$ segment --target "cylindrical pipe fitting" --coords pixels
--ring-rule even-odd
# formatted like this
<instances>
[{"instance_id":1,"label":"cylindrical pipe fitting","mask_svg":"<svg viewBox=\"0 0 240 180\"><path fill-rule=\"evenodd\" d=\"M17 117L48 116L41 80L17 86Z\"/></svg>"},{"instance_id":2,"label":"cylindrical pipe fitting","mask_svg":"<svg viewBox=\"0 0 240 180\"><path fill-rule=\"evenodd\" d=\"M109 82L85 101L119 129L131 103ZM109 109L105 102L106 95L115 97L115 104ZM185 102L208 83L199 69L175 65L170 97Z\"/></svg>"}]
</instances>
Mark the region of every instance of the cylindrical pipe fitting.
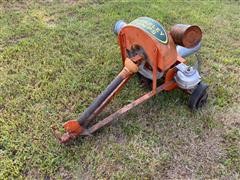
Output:
<instances>
[{"instance_id":1,"label":"cylindrical pipe fitting","mask_svg":"<svg viewBox=\"0 0 240 180\"><path fill-rule=\"evenodd\" d=\"M171 28L171 29L170 33L175 43L175 44L180 45L187 48L191 48L195 46L200 42L202 37L202 33L201 29L197 26L193 25L177 24Z\"/></svg>"},{"instance_id":2,"label":"cylindrical pipe fitting","mask_svg":"<svg viewBox=\"0 0 240 180\"><path fill-rule=\"evenodd\" d=\"M176 46L177 52L180 56L184 58L193 54L198 51L199 51L199 50L201 47L201 43L198 43L195 47L189 48L184 47L179 45Z\"/></svg>"},{"instance_id":3,"label":"cylindrical pipe fitting","mask_svg":"<svg viewBox=\"0 0 240 180\"><path fill-rule=\"evenodd\" d=\"M119 20L115 23L114 28L113 30L116 35L118 35L122 28L128 24L122 20Z\"/></svg>"}]
</instances>

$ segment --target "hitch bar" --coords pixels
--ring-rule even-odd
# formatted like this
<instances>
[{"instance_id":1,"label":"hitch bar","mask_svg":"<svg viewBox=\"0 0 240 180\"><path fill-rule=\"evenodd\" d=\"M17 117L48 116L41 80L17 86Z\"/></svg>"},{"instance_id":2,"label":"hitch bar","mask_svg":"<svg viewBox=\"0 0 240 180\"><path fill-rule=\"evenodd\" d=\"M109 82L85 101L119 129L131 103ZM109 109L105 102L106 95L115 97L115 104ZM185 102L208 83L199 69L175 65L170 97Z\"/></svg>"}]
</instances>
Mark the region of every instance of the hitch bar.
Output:
<instances>
[{"instance_id":1,"label":"hitch bar","mask_svg":"<svg viewBox=\"0 0 240 180\"><path fill-rule=\"evenodd\" d=\"M124 62L124 66L122 70L108 86L95 100L82 114L77 120L70 120L64 123L63 126L66 132L62 135L55 126L51 126L55 137L62 143L66 143L75 138L81 135L90 135L102 127L111 123L114 119L118 117L122 114L128 111L139 104L145 101L153 96L157 93L172 85L174 82L169 81L154 89L150 92L144 95L138 99L120 109L114 113L102 120L90 127L87 127L90 121L94 119L103 109L111 100L123 87L132 76L138 71L138 67L143 59L143 56L137 55L131 58L126 58Z\"/></svg>"},{"instance_id":2,"label":"hitch bar","mask_svg":"<svg viewBox=\"0 0 240 180\"><path fill-rule=\"evenodd\" d=\"M60 142L64 144L78 137L79 136L90 136L101 128L110 124L115 120L119 120L117 118L123 114L130 110L136 106L144 102L152 97L157 94L171 86L176 83L173 81L169 81L165 83L156 88L156 93L155 93L152 91L149 92L139 98L115 112L104 119L98 122L92 126L88 128L84 128L80 133L68 132L64 134L61 137L61 134L54 125L53 127L52 125L52 129L55 136ZM72 120L72 122L74 122L79 123L75 120Z\"/></svg>"}]
</instances>

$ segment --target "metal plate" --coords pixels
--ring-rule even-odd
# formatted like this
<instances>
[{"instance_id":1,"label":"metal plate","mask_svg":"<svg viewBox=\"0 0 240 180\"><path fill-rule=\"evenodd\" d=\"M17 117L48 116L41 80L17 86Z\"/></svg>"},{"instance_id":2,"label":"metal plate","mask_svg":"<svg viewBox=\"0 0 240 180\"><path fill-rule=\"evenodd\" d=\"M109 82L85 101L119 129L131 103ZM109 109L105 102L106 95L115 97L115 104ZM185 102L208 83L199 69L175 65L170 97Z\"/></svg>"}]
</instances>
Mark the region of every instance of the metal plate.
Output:
<instances>
[{"instance_id":1,"label":"metal plate","mask_svg":"<svg viewBox=\"0 0 240 180\"><path fill-rule=\"evenodd\" d=\"M137 27L143 30L148 33L160 42L164 44L167 44L168 42L168 37L166 32L164 28L160 23L153 19L148 17L139 17L130 23L129 25L132 25Z\"/></svg>"}]
</instances>

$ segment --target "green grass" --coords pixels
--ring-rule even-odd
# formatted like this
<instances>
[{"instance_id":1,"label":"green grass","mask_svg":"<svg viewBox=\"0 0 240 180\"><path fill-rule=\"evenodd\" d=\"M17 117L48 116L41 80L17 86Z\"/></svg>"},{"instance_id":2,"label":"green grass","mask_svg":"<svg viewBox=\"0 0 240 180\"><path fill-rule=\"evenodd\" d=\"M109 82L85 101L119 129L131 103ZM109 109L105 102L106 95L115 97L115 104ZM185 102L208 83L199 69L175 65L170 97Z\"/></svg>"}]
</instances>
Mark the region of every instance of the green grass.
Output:
<instances>
[{"instance_id":1,"label":"green grass","mask_svg":"<svg viewBox=\"0 0 240 180\"><path fill-rule=\"evenodd\" d=\"M10 1L0 0L0 155L0 179L15 178L43 179L48 178L65 179L69 178L102 179L116 178L121 179L143 178L148 179L157 178L239 178L240 170L240 147L239 143L240 113L239 79L240 63L240 20L240 5L238 1L169 1L149 2L145 3L136 1L122 3L114 1L77 1L73 0L55 1L50 0L42 1L24 1L18 0ZM80 138L75 141L69 146L60 145L52 136L50 126L55 123L60 127L63 122L78 116L106 86L111 81L121 68L121 57L116 38L112 32L112 26L116 20L123 19L129 22L140 16L148 16L158 20L168 29L176 23L198 24L204 31L201 53L203 59L202 72L204 79L209 85L209 100L207 106L198 112L192 113L186 106L188 98L186 94L178 90L168 93L163 93L123 115L117 123L103 129L92 137ZM108 114L140 96L147 90L141 88L135 76L114 101L105 109L104 114Z\"/></svg>"}]
</instances>

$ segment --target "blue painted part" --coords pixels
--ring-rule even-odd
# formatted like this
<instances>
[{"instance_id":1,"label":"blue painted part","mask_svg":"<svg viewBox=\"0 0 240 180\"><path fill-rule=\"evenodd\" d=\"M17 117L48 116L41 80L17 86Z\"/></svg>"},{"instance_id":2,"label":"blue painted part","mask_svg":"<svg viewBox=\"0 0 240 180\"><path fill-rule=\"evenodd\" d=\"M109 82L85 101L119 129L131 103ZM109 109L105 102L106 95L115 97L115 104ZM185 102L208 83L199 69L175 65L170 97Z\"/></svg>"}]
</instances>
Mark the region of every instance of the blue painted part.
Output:
<instances>
[{"instance_id":1,"label":"blue painted part","mask_svg":"<svg viewBox=\"0 0 240 180\"><path fill-rule=\"evenodd\" d=\"M195 47L191 48L186 48L182 46L178 45L177 46L176 48L179 55L184 58L185 57L189 56L193 54L198 51L201 47L201 43L198 43Z\"/></svg>"},{"instance_id":2,"label":"blue painted part","mask_svg":"<svg viewBox=\"0 0 240 180\"><path fill-rule=\"evenodd\" d=\"M114 30L113 30L116 35L120 32L123 27L127 25L127 23L122 20L118 20L115 24L114 26Z\"/></svg>"}]
</instances>

